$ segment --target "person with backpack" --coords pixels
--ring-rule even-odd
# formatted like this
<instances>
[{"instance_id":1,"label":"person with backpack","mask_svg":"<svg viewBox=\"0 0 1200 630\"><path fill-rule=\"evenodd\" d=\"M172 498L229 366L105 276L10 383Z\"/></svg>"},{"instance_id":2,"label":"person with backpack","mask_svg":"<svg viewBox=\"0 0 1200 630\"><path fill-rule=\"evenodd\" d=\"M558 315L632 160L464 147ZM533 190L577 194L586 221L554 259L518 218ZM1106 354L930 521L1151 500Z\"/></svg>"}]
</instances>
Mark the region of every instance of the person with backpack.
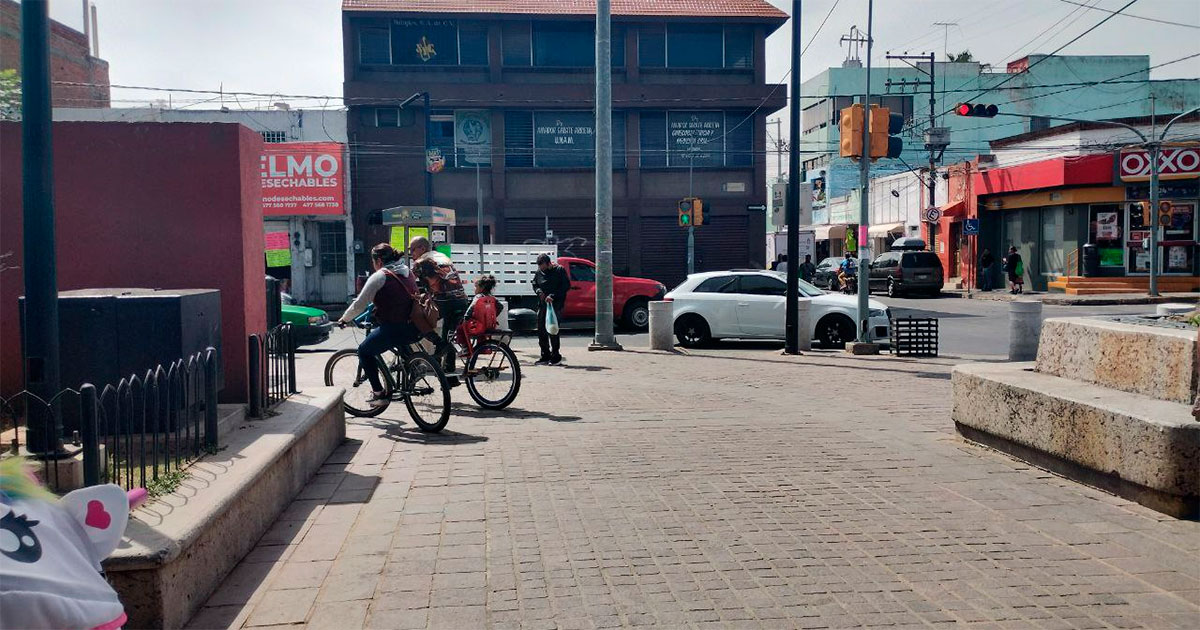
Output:
<instances>
[{"instance_id":1,"label":"person with backpack","mask_svg":"<svg viewBox=\"0 0 1200 630\"><path fill-rule=\"evenodd\" d=\"M486 275L475 282L475 296L468 307L462 323L456 332L456 339L463 350L459 357L467 360L474 349L475 341L489 332L498 328L498 317L503 307L492 294L497 283L495 277L491 275Z\"/></svg>"},{"instance_id":2,"label":"person with backpack","mask_svg":"<svg viewBox=\"0 0 1200 630\"><path fill-rule=\"evenodd\" d=\"M371 249L370 253L373 272L366 281L361 292L338 320L339 327L344 327L365 311L369 305L373 305L376 325L358 347L359 363L372 388L372 395L368 403L377 406L385 402L385 391L379 376L379 355L392 348L405 346L416 342L421 334L411 320L413 297L416 292L416 285L409 268L402 262L401 253L386 243L380 243Z\"/></svg>"},{"instance_id":3,"label":"person with backpack","mask_svg":"<svg viewBox=\"0 0 1200 630\"><path fill-rule=\"evenodd\" d=\"M1010 294L1018 294L1023 292L1023 280L1024 268L1023 261L1015 246L1010 246L1009 252L1004 261L1004 268L1008 275L1008 278L1011 285Z\"/></svg>"},{"instance_id":4,"label":"person with backpack","mask_svg":"<svg viewBox=\"0 0 1200 630\"><path fill-rule=\"evenodd\" d=\"M441 336L433 335L430 340L436 340L434 355L443 357L445 370L448 375L455 373L455 356L448 338L461 322L469 304L461 279L448 256L433 249L427 237L419 236L410 240L409 252L419 286L432 297L437 307L442 323Z\"/></svg>"}]
</instances>

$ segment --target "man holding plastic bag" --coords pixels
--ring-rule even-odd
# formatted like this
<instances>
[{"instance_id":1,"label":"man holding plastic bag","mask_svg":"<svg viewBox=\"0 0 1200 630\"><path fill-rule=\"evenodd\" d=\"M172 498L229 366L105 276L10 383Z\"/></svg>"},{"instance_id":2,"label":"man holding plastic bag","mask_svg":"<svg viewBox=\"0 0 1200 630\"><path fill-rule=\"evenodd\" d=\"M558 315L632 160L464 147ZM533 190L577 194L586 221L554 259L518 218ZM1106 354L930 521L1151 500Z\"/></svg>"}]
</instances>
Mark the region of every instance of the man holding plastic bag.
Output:
<instances>
[{"instance_id":1,"label":"man holding plastic bag","mask_svg":"<svg viewBox=\"0 0 1200 630\"><path fill-rule=\"evenodd\" d=\"M561 361L558 319L564 311L567 295L570 288L570 282L565 269L560 266L547 254L541 254L537 259L539 271L534 275L533 286L539 300L538 317L538 333L541 355L537 364L559 365Z\"/></svg>"}]
</instances>

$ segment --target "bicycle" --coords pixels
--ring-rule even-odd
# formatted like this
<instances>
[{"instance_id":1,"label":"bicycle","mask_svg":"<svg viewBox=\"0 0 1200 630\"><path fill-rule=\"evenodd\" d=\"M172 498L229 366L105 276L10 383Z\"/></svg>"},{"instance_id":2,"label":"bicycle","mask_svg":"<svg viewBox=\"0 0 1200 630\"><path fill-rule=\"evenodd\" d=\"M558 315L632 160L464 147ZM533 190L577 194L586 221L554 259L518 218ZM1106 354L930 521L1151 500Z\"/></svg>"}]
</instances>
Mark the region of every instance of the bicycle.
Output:
<instances>
[{"instance_id":1,"label":"bicycle","mask_svg":"<svg viewBox=\"0 0 1200 630\"><path fill-rule=\"evenodd\" d=\"M383 400L373 403L368 401L373 392L359 361L356 348L343 349L334 353L326 364L324 378L326 385L344 387L343 405L346 411L355 417L375 417L385 411L392 401L403 400L410 415L421 431L435 433L444 429L449 419L451 404L450 388L443 370L431 356L421 350L413 350L411 346L392 348L392 358L389 362L382 356L376 357L384 390ZM371 323L356 319L354 326L368 332L374 327Z\"/></svg>"},{"instance_id":2,"label":"bicycle","mask_svg":"<svg viewBox=\"0 0 1200 630\"><path fill-rule=\"evenodd\" d=\"M502 409L510 405L519 393L521 381L521 372L519 362L514 352L509 345L512 335L509 331L492 330L477 338L474 347L466 359L462 374L462 378L472 399L483 408L494 410ZM457 341L451 334L452 342L457 350L466 350Z\"/></svg>"}]
</instances>

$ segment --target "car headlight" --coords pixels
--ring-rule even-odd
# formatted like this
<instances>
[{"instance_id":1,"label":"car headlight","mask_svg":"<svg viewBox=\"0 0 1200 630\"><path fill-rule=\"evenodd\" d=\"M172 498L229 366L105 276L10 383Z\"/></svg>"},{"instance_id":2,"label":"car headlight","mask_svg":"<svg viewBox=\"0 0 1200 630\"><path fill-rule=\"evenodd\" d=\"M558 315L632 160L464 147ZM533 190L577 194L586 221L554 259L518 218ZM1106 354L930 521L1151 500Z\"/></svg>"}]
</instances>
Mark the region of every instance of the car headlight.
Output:
<instances>
[{"instance_id":1,"label":"car headlight","mask_svg":"<svg viewBox=\"0 0 1200 630\"><path fill-rule=\"evenodd\" d=\"M318 325L324 323L327 319L327 315L323 315L319 316L312 316L308 318L309 325Z\"/></svg>"}]
</instances>

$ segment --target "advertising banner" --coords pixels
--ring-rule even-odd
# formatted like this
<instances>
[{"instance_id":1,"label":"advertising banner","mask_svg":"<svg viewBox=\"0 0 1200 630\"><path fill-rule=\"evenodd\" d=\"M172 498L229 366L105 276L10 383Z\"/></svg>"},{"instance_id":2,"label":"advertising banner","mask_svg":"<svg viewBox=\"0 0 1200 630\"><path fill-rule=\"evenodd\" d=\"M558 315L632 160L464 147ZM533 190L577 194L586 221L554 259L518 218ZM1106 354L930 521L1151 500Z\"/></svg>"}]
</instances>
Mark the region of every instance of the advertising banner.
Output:
<instances>
[{"instance_id":1,"label":"advertising banner","mask_svg":"<svg viewBox=\"0 0 1200 630\"><path fill-rule=\"evenodd\" d=\"M265 143L260 160L263 212L264 216L299 215L345 215L344 144L331 142Z\"/></svg>"},{"instance_id":2,"label":"advertising banner","mask_svg":"<svg viewBox=\"0 0 1200 630\"><path fill-rule=\"evenodd\" d=\"M724 151L724 113L720 111L703 111L699 112L668 112L668 157L670 166L722 166Z\"/></svg>"},{"instance_id":3,"label":"advertising banner","mask_svg":"<svg viewBox=\"0 0 1200 630\"><path fill-rule=\"evenodd\" d=\"M535 112L534 123L534 149L536 166L553 167L587 167L593 165L595 148L594 119L592 112Z\"/></svg>"},{"instance_id":4,"label":"advertising banner","mask_svg":"<svg viewBox=\"0 0 1200 630\"><path fill-rule=\"evenodd\" d=\"M455 145L463 161L469 165L491 165L491 125L490 112L483 110L455 110Z\"/></svg>"}]
</instances>

